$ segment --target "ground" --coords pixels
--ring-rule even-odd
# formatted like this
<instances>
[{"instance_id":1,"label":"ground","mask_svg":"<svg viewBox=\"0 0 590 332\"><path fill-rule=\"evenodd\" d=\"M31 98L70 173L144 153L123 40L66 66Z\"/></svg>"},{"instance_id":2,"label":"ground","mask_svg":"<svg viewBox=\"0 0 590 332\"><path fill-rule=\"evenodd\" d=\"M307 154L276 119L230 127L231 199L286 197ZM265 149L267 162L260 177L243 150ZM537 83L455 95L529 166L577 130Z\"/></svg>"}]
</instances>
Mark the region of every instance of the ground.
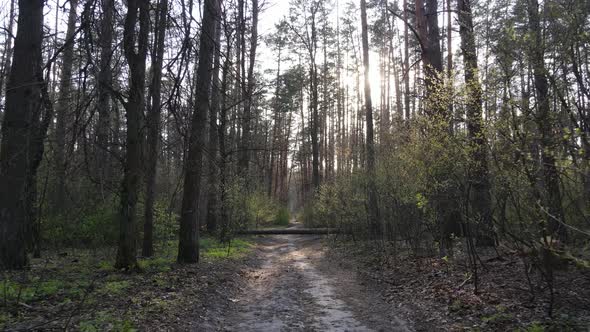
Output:
<instances>
[{"instance_id":1,"label":"ground","mask_svg":"<svg viewBox=\"0 0 590 332\"><path fill-rule=\"evenodd\" d=\"M227 316L220 319L219 324L222 329L233 331L327 331L331 330L346 331L407 331L411 330L404 320L399 317L389 304L383 301L379 293L364 282L358 280L356 272L344 269L337 265L323 259L324 251L319 238L314 236L279 235L265 238L259 242L258 263L248 270L246 287L232 303Z\"/></svg>"},{"instance_id":2,"label":"ground","mask_svg":"<svg viewBox=\"0 0 590 332\"><path fill-rule=\"evenodd\" d=\"M236 239L229 249L209 239L204 239L202 260L199 264L179 265L174 262L175 242L158 249L159 257L139 260L144 271L131 274L113 270L109 261L104 259L113 256L113 252L81 250L47 253L43 259L34 259L29 271L4 274L0 284L0 330L31 330L134 331L188 330L193 331L515 331L587 331L590 326L590 273L572 268L556 273L556 301L552 319L547 316L547 290L533 267L528 267L530 283L525 278L523 259L511 253L503 253L501 258L481 256L486 268L479 276L479 294L474 293L473 277L457 252L456 258L416 257L400 254L392 255L391 248L370 246L360 242L335 241L330 238L306 235L275 235ZM532 296L529 287L533 287L536 296Z\"/></svg>"}]
</instances>

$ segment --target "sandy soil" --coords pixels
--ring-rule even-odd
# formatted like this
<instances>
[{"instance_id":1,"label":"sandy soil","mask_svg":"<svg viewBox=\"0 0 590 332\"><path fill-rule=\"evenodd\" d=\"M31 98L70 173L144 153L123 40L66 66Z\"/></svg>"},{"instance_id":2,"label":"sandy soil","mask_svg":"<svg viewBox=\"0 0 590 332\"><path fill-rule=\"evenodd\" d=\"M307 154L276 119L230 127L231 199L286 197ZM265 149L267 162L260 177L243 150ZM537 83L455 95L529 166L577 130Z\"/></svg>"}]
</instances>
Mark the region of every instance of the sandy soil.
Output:
<instances>
[{"instance_id":1,"label":"sandy soil","mask_svg":"<svg viewBox=\"0 0 590 332\"><path fill-rule=\"evenodd\" d=\"M325 259L320 238L315 236L275 235L260 239L253 266L245 275L246 281L243 288L230 303L225 312L218 321L221 326L208 326L213 330L236 331L411 331L412 329L392 311L392 305L385 302L379 293L368 285L356 279L356 272L343 269L336 264Z\"/></svg>"}]
</instances>

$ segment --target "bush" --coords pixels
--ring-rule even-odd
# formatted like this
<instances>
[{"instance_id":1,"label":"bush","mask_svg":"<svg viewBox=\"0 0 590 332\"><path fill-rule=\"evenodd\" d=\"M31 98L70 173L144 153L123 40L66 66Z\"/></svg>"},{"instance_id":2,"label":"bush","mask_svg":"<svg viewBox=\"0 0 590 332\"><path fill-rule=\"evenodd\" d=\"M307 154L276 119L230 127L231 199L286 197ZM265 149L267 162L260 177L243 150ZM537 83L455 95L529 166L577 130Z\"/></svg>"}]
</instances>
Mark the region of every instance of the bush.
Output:
<instances>
[{"instance_id":1,"label":"bush","mask_svg":"<svg viewBox=\"0 0 590 332\"><path fill-rule=\"evenodd\" d=\"M286 226L289 224L290 218L290 213L287 207L280 207L277 212L276 215L274 222L277 225Z\"/></svg>"},{"instance_id":2,"label":"bush","mask_svg":"<svg viewBox=\"0 0 590 332\"><path fill-rule=\"evenodd\" d=\"M81 216L73 220L68 220L63 215L47 216L41 219L41 223L42 245L44 246L48 244L55 247L72 246L97 247L116 243L118 233L117 212L113 204L104 204L91 211L84 211Z\"/></svg>"}]
</instances>

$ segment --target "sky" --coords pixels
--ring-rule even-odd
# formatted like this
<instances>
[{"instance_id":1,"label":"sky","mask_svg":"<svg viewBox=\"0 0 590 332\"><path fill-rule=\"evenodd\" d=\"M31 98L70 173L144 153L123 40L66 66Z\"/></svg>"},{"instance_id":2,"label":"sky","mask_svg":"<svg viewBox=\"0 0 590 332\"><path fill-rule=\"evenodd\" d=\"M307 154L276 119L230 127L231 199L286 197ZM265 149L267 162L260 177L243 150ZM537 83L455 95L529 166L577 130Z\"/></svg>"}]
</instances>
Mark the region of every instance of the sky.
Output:
<instances>
[{"instance_id":1,"label":"sky","mask_svg":"<svg viewBox=\"0 0 590 332\"><path fill-rule=\"evenodd\" d=\"M290 5L290 0L259 0L263 9L259 15L259 22L258 26L259 40L257 59L257 64L262 72L266 70L276 68L276 56L266 45L264 41L265 37L275 32L275 25L284 17L288 17ZM65 34L68 5L63 6L68 0L48 0L45 6L45 14L44 21L46 26L53 28L55 27L56 7L56 1L60 4L58 28L61 35ZM377 66L378 60L376 52L371 52L370 56L371 70L370 79L373 86L373 98L379 98L379 72ZM3 25L5 24L10 4L10 0L0 0L0 19ZM334 4L339 1L340 17L348 0L333 0ZM337 14L335 8L329 15L335 25ZM353 82L352 77L348 81ZM347 81L346 76L343 81ZM360 25L360 16L359 18L359 27Z\"/></svg>"},{"instance_id":2,"label":"sky","mask_svg":"<svg viewBox=\"0 0 590 332\"><path fill-rule=\"evenodd\" d=\"M268 49L263 41L264 37L274 33L275 25L284 17L289 17L290 0L264 0L263 5L263 10L259 17L259 27L260 42L258 48L259 52L258 54L259 64L262 71L276 68L276 55L269 49ZM370 51L370 80L372 88L372 99L378 101L380 97L380 91L379 86L380 82L380 78L378 66L378 55L375 51ZM351 2L348 0L331 0L334 8L330 13L332 24L336 24L337 17L341 17L345 14L343 12L346 3ZM343 81L351 84L354 82L354 78L343 77ZM360 4L359 0L353 0L358 7ZM360 15L358 18L358 27L360 32ZM338 8L339 14L335 9ZM369 25L371 20L369 16ZM320 62L323 60L315 60Z\"/></svg>"}]
</instances>

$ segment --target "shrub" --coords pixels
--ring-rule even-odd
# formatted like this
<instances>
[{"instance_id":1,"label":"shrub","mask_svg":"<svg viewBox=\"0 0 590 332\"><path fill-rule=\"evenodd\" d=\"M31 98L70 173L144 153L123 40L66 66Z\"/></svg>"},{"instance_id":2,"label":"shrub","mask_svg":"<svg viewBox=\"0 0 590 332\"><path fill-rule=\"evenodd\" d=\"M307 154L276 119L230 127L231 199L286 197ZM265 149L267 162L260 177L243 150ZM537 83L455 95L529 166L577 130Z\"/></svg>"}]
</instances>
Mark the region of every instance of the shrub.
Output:
<instances>
[{"instance_id":1,"label":"shrub","mask_svg":"<svg viewBox=\"0 0 590 332\"><path fill-rule=\"evenodd\" d=\"M277 225L286 226L289 224L290 218L290 213L287 207L280 207L277 212L275 218L274 223Z\"/></svg>"}]
</instances>

